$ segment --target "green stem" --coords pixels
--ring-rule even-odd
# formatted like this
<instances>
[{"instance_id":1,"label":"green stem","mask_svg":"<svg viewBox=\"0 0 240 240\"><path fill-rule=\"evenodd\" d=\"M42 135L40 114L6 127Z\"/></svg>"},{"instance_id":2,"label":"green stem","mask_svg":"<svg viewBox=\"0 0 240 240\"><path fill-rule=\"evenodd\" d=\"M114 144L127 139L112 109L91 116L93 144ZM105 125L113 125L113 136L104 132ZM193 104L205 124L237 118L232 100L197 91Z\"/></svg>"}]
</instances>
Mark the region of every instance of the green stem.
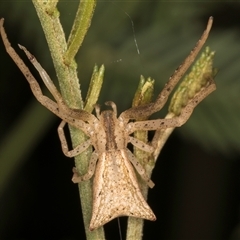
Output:
<instances>
[{"instance_id":1,"label":"green stem","mask_svg":"<svg viewBox=\"0 0 240 240\"><path fill-rule=\"evenodd\" d=\"M150 78L149 77L146 81L143 76L141 76L139 85L134 97L132 106L134 107L146 104L152 101L153 91L154 82L155 81ZM138 240L142 239L143 233L143 229L144 223L143 219L130 217L129 216L127 230L127 235L126 239L129 240ZM147 153L148 152L143 151L136 147L134 147L134 154L141 164L146 170L148 176L151 176L153 168L154 168L154 161L150 162L151 160L151 154ZM146 131L137 131L134 133L134 137L146 143L148 142L148 132ZM145 199L147 199L148 189L149 189L145 182L139 177L138 179L141 191ZM147 120L145 119L136 119L136 121L139 120Z\"/></svg>"},{"instance_id":2,"label":"green stem","mask_svg":"<svg viewBox=\"0 0 240 240\"><path fill-rule=\"evenodd\" d=\"M33 3L36 10L45 34L59 82L62 95L69 107L79 109L83 109L83 102L81 96L79 82L75 64L65 65L64 59L67 49L67 45L64 32L59 19L59 13L54 4L45 4L45 1L39 0L33 0ZM88 228L91 217L92 207L92 185L91 181L85 181L79 184L79 189L85 229L87 239L105 239L104 235L103 228L99 228L91 233ZM91 150L88 150L75 158L75 163L78 170L81 175L87 172L89 160L91 154ZM84 134L80 130L69 126L73 148L85 140ZM97 75L103 77L102 68ZM73 61L73 55L71 61ZM95 101L98 97L95 97ZM99 88L97 92L99 93Z\"/></svg>"}]
</instances>

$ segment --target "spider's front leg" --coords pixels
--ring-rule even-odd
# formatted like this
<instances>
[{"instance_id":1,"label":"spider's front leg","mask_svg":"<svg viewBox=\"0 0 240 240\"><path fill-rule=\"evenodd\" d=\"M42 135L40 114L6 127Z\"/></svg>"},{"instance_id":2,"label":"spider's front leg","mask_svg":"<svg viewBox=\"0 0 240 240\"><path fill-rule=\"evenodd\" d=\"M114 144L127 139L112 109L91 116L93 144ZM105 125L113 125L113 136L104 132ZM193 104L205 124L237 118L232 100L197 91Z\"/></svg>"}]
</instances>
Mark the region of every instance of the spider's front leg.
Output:
<instances>
[{"instance_id":1,"label":"spider's front leg","mask_svg":"<svg viewBox=\"0 0 240 240\"><path fill-rule=\"evenodd\" d=\"M0 34L7 52L18 67L25 77L29 83L31 88L34 95L38 100L41 103L51 111L57 115L59 114L58 105L50 99L45 96L44 96L38 83L28 68L13 48L12 48L10 43L7 37L4 27L3 28L4 18L0 19Z\"/></svg>"},{"instance_id":2,"label":"spider's front leg","mask_svg":"<svg viewBox=\"0 0 240 240\"><path fill-rule=\"evenodd\" d=\"M85 111L81 110L72 109L67 106L61 96L57 89L46 72L40 64L32 54L24 47L20 45L19 46L25 53L31 62L39 73L44 83L55 99L58 102L56 103L47 97L44 96L39 85L37 81L23 61L12 47L7 37L4 27L3 26L4 21L3 17L0 21L0 34L7 52L23 74L30 85L32 91L37 100L44 106L61 118L72 125L76 127L81 129L83 124L81 120L85 121L95 121L96 118L91 114ZM75 120L77 119L82 119L80 120Z\"/></svg>"},{"instance_id":3,"label":"spider's front leg","mask_svg":"<svg viewBox=\"0 0 240 240\"><path fill-rule=\"evenodd\" d=\"M24 51L28 58L39 73L45 85L51 93L58 104L60 112L66 116L68 116L75 119L80 119L84 121L94 122L96 119L93 115L83 110L77 109L73 109L69 108L63 99L61 95L57 89L49 76L38 61L37 60L24 46L19 45L20 49ZM35 87L33 91L32 86L31 88L34 94ZM29 81L30 85L31 87L31 81L30 83Z\"/></svg>"},{"instance_id":4,"label":"spider's front leg","mask_svg":"<svg viewBox=\"0 0 240 240\"><path fill-rule=\"evenodd\" d=\"M139 130L156 130L169 128L174 127L179 127L181 126L188 120L192 113L195 107L206 97L217 88L213 80L212 79L208 86L200 90L188 103L182 110L179 116L176 116L172 118L168 119L149 120L145 121L141 121L129 123L130 131L131 132L133 132Z\"/></svg>"},{"instance_id":5,"label":"spider's front leg","mask_svg":"<svg viewBox=\"0 0 240 240\"><path fill-rule=\"evenodd\" d=\"M188 69L194 61L199 52L205 43L207 39L212 26L213 21L213 17L210 17L206 28L196 45L181 65L177 68L173 74L169 79L169 80L165 85L163 89L158 96L155 102L141 106L131 108L123 112L120 116L120 118L124 119L127 123L129 119L141 119L147 117L160 110L164 105L173 89Z\"/></svg>"}]
</instances>

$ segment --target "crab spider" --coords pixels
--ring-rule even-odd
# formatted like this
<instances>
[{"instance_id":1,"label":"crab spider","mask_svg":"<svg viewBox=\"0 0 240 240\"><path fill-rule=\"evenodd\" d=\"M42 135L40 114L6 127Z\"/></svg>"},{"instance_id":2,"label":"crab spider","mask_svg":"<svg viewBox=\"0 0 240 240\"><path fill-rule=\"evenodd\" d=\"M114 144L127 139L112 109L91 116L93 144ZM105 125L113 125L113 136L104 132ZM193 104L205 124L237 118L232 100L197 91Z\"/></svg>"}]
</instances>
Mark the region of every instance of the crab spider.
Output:
<instances>
[{"instance_id":1,"label":"crab spider","mask_svg":"<svg viewBox=\"0 0 240 240\"><path fill-rule=\"evenodd\" d=\"M93 185L93 203L92 218L90 224L90 230L97 228L116 217L124 215L142 218L150 220L156 220L155 216L143 197L140 190L133 166L139 174L151 188L155 185L148 176L144 168L127 147L128 142L140 149L150 153L154 151L153 147L131 136L132 133L139 130L158 130L181 126L188 120L195 107L216 88L214 81L211 77L207 84L189 100L185 107L183 107L180 114L170 119L160 119L140 121L129 121L146 118L158 111L163 107L173 89L193 62L207 39L214 19L210 17L206 28L197 44L184 61L175 71L159 94L154 102L141 106L131 108L123 112L117 118L117 109L116 104L110 101L105 103L113 109L101 112L98 105L95 106L96 116L83 110L69 108L46 72L32 54L24 47L19 45L39 73L44 83L55 99L54 101L43 95L38 83L28 68L19 56L11 46L3 27L4 18L0 20L0 33L7 52L22 72L27 80L34 95L40 103L51 111L63 120L58 127L58 132L63 152L67 157L73 157L78 155L92 145L94 150L91 156L87 173L83 176L79 176L77 169L73 168L73 182L76 183L90 179L95 174ZM82 130L89 138L88 140L71 150L69 150L63 129L66 123Z\"/></svg>"}]
</instances>

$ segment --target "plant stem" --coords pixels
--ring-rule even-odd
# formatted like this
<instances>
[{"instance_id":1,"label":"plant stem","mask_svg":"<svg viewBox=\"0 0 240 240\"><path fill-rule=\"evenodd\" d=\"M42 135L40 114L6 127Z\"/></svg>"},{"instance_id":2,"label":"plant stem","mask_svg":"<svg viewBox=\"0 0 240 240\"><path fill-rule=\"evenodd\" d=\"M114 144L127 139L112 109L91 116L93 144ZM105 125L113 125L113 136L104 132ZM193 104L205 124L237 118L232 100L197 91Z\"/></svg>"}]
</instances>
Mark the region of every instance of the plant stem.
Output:
<instances>
[{"instance_id":1,"label":"plant stem","mask_svg":"<svg viewBox=\"0 0 240 240\"><path fill-rule=\"evenodd\" d=\"M80 87L75 64L66 65L64 61L64 56L67 50L67 44L64 33L59 18L59 13L55 4L51 4L52 1L48 4L41 0L33 0L33 3L36 10L45 34L59 82L62 95L69 107L79 109L83 109L83 103L80 91ZM92 185L91 181L85 181L79 184L79 189L85 229L87 239L105 239L104 235L103 228L99 228L91 233L88 228L91 216L92 206ZM87 172L89 160L92 151L89 149L75 158L75 163L78 170L81 175ZM73 148L81 143L85 141L85 136L80 130L69 126ZM101 71L96 75L102 77L103 77L103 71L101 67ZM69 62L74 63L73 55L71 60L69 58ZM97 92L99 93L99 88ZM95 95L95 100L97 99Z\"/></svg>"},{"instance_id":2,"label":"plant stem","mask_svg":"<svg viewBox=\"0 0 240 240\"><path fill-rule=\"evenodd\" d=\"M146 81L142 75L140 79L139 85L134 97L132 106L134 107L146 104L152 101L153 91L154 82L155 81L150 78L149 77ZM128 218L127 235L126 239L129 240L138 240L142 239L144 222L143 219L130 217ZM153 162L149 162L150 160L151 154L147 153L148 152L143 151L136 147L134 147L134 154L141 164L146 170L148 176L151 176L152 170L154 167ZM134 133L134 137L146 143L148 142L148 132L146 131L137 131ZM145 182L140 178L138 178L140 188L143 195L145 199L147 199L148 189L149 189ZM139 120L147 120L145 119L136 119L136 121Z\"/></svg>"}]
</instances>

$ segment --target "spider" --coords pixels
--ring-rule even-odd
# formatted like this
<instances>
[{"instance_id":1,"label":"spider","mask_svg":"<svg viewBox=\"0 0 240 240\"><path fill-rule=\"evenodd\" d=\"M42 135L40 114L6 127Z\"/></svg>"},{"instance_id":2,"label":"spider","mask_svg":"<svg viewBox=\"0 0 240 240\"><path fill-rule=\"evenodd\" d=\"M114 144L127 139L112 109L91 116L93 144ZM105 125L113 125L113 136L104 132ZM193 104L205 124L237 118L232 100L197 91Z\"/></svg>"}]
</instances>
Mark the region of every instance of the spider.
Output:
<instances>
[{"instance_id":1,"label":"spider","mask_svg":"<svg viewBox=\"0 0 240 240\"><path fill-rule=\"evenodd\" d=\"M78 155L92 145L94 150L91 156L87 173L83 176L79 176L77 169L73 168L73 175L72 182L77 183L90 179L95 172L93 183L93 205L92 216L89 229L93 230L113 219L114 218L124 215L153 220L157 219L142 195L139 187L134 168L147 184L151 188L155 185L148 176L144 168L127 147L128 142L140 149L150 153L154 151L154 147L131 136L135 131L144 130L158 130L181 126L188 120L195 107L216 88L215 84L212 78L209 79L208 84L192 97L181 111L179 115L169 119L161 119L138 121L133 122L133 120L146 118L158 111L165 105L169 95L173 89L193 62L207 39L214 19L210 17L206 28L197 44L184 61L175 71L159 94L154 102L141 106L131 108L123 112L117 118L117 109L116 104L110 101L104 103L112 108L112 110L101 111L98 105L95 106L96 116L84 110L69 108L46 72L32 54L24 47L19 45L39 73L44 83L53 96L56 102L43 95L38 83L25 64L11 46L3 27L4 18L0 20L0 33L7 52L25 76L35 97L40 103L62 119L58 129L58 134L60 139L63 152L67 157L73 157ZM90 138L70 151L68 147L64 132L64 126L67 123L81 130Z\"/></svg>"}]
</instances>

